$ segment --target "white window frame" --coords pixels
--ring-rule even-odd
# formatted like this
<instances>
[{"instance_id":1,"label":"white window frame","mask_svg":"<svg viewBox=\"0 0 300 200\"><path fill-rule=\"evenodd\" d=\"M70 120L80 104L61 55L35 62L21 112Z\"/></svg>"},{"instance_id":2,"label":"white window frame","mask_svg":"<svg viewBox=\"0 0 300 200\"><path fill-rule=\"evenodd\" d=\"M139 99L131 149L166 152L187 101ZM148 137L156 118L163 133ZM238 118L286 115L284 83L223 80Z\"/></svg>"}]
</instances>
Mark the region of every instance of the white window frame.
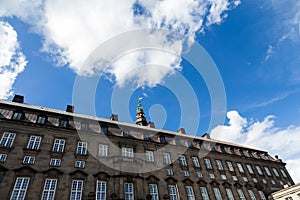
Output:
<instances>
[{"instance_id":1,"label":"white window frame","mask_svg":"<svg viewBox=\"0 0 300 200\"><path fill-rule=\"evenodd\" d=\"M39 115L37 118L37 123L40 124L45 124L46 123L47 117L43 115Z\"/></svg>"},{"instance_id":2,"label":"white window frame","mask_svg":"<svg viewBox=\"0 0 300 200\"><path fill-rule=\"evenodd\" d=\"M257 178L253 178L253 182L256 183L258 182Z\"/></svg>"},{"instance_id":3,"label":"white window frame","mask_svg":"<svg viewBox=\"0 0 300 200\"><path fill-rule=\"evenodd\" d=\"M101 157L107 157L108 155L108 145L103 144L99 144L99 148L98 155Z\"/></svg>"},{"instance_id":4,"label":"white window frame","mask_svg":"<svg viewBox=\"0 0 300 200\"><path fill-rule=\"evenodd\" d=\"M200 165L198 157L193 156L192 158L193 166L197 168L200 168Z\"/></svg>"},{"instance_id":5,"label":"white window frame","mask_svg":"<svg viewBox=\"0 0 300 200\"><path fill-rule=\"evenodd\" d=\"M215 175L213 174L209 174L210 179L215 179Z\"/></svg>"},{"instance_id":6,"label":"white window frame","mask_svg":"<svg viewBox=\"0 0 300 200\"><path fill-rule=\"evenodd\" d=\"M221 160L215 160L217 167L218 170L224 170Z\"/></svg>"},{"instance_id":7,"label":"white window frame","mask_svg":"<svg viewBox=\"0 0 300 200\"><path fill-rule=\"evenodd\" d=\"M234 172L234 168L232 162L228 161L226 161L227 166L229 171Z\"/></svg>"},{"instance_id":8,"label":"white window frame","mask_svg":"<svg viewBox=\"0 0 300 200\"><path fill-rule=\"evenodd\" d=\"M287 178L287 174L286 173L284 170L285 169L280 169L280 171L284 178Z\"/></svg>"},{"instance_id":9,"label":"white window frame","mask_svg":"<svg viewBox=\"0 0 300 200\"><path fill-rule=\"evenodd\" d=\"M237 176L232 176L233 181L238 181L238 180Z\"/></svg>"},{"instance_id":10,"label":"white window frame","mask_svg":"<svg viewBox=\"0 0 300 200\"><path fill-rule=\"evenodd\" d=\"M261 200L267 200L264 193L262 191L258 191L258 193L260 197Z\"/></svg>"},{"instance_id":11,"label":"white window frame","mask_svg":"<svg viewBox=\"0 0 300 200\"><path fill-rule=\"evenodd\" d=\"M236 163L239 171L241 173L245 173L245 172L241 163Z\"/></svg>"},{"instance_id":12,"label":"white window frame","mask_svg":"<svg viewBox=\"0 0 300 200\"><path fill-rule=\"evenodd\" d=\"M149 193L152 197L152 200L159 200L159 196L157 184L149 184Z\"/></svg>"},{"instance_id":13,"label":"white window frame","mask_svg":"<svg viewBox=\"0 0 300 200\"><path fill-rule=\"evenodd\" d=\"M246 182L248 182L248 178L247 177L243 177L243 181Z\"/></svg>"},{"instance_id":14,"label":"white window frame","mask_svg":"<svg viewBox=\"0 0 300 200\"><path fill-rule=\"evenodd\" d=\"M267 180L266 179L262 179L262 182L265 184L267 184Z\"/></svg>"},{"instance_id":15,"label":"white window frame","mask_svg":"<svg viewBox=\"0 0 300 200\"><path fill-rule=\"evenodd\" d=\"M186 191L187 195L187 200L195 200L195 195L194 194L193 187L191 186L185 186Z\"/></svg>"},{"instance_id":16,"label":"white window frame","mask_svg":"<svg viewBox=\"0 0 300 200\"><path fill-rule=\"evenodd\" d=\"M26 195L28 186L30 181L30 178L26 177L17 177L16 182L15 180L14 188L11 194L10 200L24 200Z\"/></svg>"},{"instance_id":17,"label":"white window frame","mask_svg":"<svg viewBox=\"0 0 300 200\"><path fill-rule=\"evenodd\" d=\"M203 176L202 172L196 172L196 174L199 179L202 178L203 178Z\"/></svg>"},{"instance_id":18,"label":"white window frame","mask_svg":"<svg viewBox=\"0 0 300 200\"><path fill-rule=\"evenodd\" d=\"M273 171L276 177L280 177L280 176L277 169L276 168L272 168Z\"/></svg>"},{"instance_id":19,"label":"white window frame","mask_svg":"<svg viewBox=\"0 0 300 200\"><path fill-rule=\"evenodd\" d=\"M177 185L168 185L168 189L170 198L170 200L177 200L178 198L178 192Z\"/></svg>"},{"instance_id":20,"label":"white window frame","mask_svg":"<svg viewBox=\"0 0 300 200\"><path fill-rule=\"evenodd\" d=\"M154 152L149 150L146 150L146 161L149 162L154 162Z\"/></svg>"},{"instance_id":21,"label":"white window frame","mask_svg":"<svg viewBox=\"0 0 300 200\"><path fill-rule=\"evenodd\" d=\"M205 162L206 169L212 169L212 167L210 159L206 158L204 158L204 162Z\"/></svg>"},{"instance_id":22,"label":"white window frame","mask_svg":"<svg viewBox=\"0 0 300 200\"><path fill-rule=\"evenodd\" d=\"M189 172L187 171L183 171L184 176L187 177L189 176Z\"/></svg>"},{"instance_id":23,"label":"white window frame","mask_svg":"<svg viewBox=\"0 0 300 200\"><path fill-rule=\"evenodd\" d=\"M83 180L73 180L72 183L71 187L70 200L81 200L82 198L83 182Z\"/></svg>"},{"instance_id":24,"label":"white window frame","mask_svg":"<svg viewBox=\"0 0 300 200\"><path fill-rule=\"evenodd\" d=\"M179 161L181 166L187 166L187 163L185 155L179 155Z\"/></svg>"},{"instance_id":25,"label":"white window frame","mask_svg":"<svg viewBox=\"0 0 300 200\"><path fill-rule=\"evenodd\" d=\"M10 148L13 144L14 140L16 136L16 134L14 133L4 132L0 141L0 146L2 147L6 147Z\"/></svg>"},{"instance_id":26,"label":"white window frame","mask_svg":"<svg viewBox=\"0 0 300 200\"><path fill-rule=\"evenodd\" d=\"M171 157L170 153L163 153L163 160L164 164L171 164Z\"/></svg>"},{"instance_id":27,"label":"white window frame","mask_svg":"<svg viewBox=\"0 0 300 200\"><path fill-rule=\"evenodd\" d=\"M107 182L103 181L97 180L96 189L96 200L106 200L107 184Z\"/></svg>"},{"instance_id":28,"label":"white window frame","mask_svg":"<svg viewBox=\"0 0 300 200\"><path fill-rule=\"evenodd\" d=\"M173 176L173 174L174 174L172 169L166 169L166 175L169 176Z\"/></svg>"},{"instance_id":29,"label":"white window frame","mask_svg":"<svg viewBox=\"0 0 300 200\"><path fill-rule=\"evenodd\" d=\"M24 113L21 111L15 111L13 114L12 119L15 120L21 120L23 116Z\"/></svg>"},{"instance_id":30,"label":"white window frame","mask_svg":"<svg viewBox=\"0 0 300 200\"><path fill-rule=\"evenodd\" d=\"M200 187L200 193L202 197L203 200L209 200L209 195L208 195L206 187Z\"/></svg>"},{"instance_id":31,"label":"white window frame","mask_svg":"<svg viewBox=\"0 0 300 200\"><path fill-rule=\"evenodd\" d=\"M0 163L5 163L7 158L7 154L0 154Z\"/></svg>"},{"instance_id":32,"label":"white window frame","mask_svg":"<svg viewBox=\"0 0 300 200\"><path fill-rule=\"evenodd\" d=\"M133 148L127 147L122 147L122 156L124 157L128 157L133 158L134 157L134 153Z\"/></svg>"},{"instance_id":33,"label":"white window frame","mask_svg":"<svg viewBox=\"0 0 300 200\"><path fill-rule=\"evenodd\" d=\"M251 165L250 164L246 164L247 169L250 174L254 174L254 172Z\"/></svg>"},{"instance_id":34,"label":"white window frame","mask_svg":"<svg viewBox=\"0 0 300 200\"><path fill-rule=\"evenodd\" d=\"M125 183L124 186L124 194L125 200L134 200L134 187L133 183Z\"/></svg>"},{"instance_id":35,"label":"white window frame","mask_svg":"<svg viewBox=\"0 0 300 200\"><path fill-rule=\"evenodd\" d=\"M242 190L243 189L237 189L237 192L240 200L246 200L244 193Z\"/></svg>"},{"instance_id":36,"label":"white window frame","mask_svg":"<svg viewBox=\"0 0 300 200\"><path fill-rule=\"evenodd\" d=\"M222 200L222 198L219 188L215 187L213 189L216 200Z\"/></svg>"},{"instance_id":37,"label":"white window frame","mask_svg":"<svg viewBox=\"0 0 300 200\"><path fill-rule=\"evenodd\" d=\"M77 147L76 154L81 155L87 155L87 142L84 142L80 141L77 143Z\"/></svg>"},{"instance_id":38,"label":"white window frame","mask_svg":"<svg viewBox=\"0 0 300 200\"><path fill-rule=\"evenodd\" d=\"M42 196L42 200L54 200L55 198L56 189L57 185L57 179L46 179L44 183L44 186Z\"/></svg>"},{"instance_id":39,"label":"white window frame","mask_svg":"<svg viewBox=\"0 0 300 200\"><path fill-rule=\"evenodd\" d=\"M51 158L50 161L49 165L52 166L56 167L60 167L61 165L61 159L53 158Z\"/></svg>"},{"instance_id":40,"label":"white window frame","mask_svg":"<svg viewBox=\"0 0 300 200\"><path fill-rule=\"evenodd\" d=\"M225 174L221 174L221 179L223 180L227 180L227 176Z\"/></svg>"},{"instance_id":41,"label":"white window frame","mask_svg":"<svg viewBox=\"0 0 300 200\"><path fill-rule=\"evenodd\" d=\"M252 190L248 190L248 193L251 199L252 200L256 200L256 198L253 191Z\"/></svg>"},{"instance_id":42,"label":"white window frame","mask_svg":"<svg viewBox=\"0 0 300 200\"><path fill-rule=\"evenodd\" d=\"M36 150L38 150L40 146L41 140L42 139L41 136L39 136L31 135L28 142L27 149Z\"/></svg>"},{"instance_id":43,"label":"white window frame","mask_svg":"<svg viewBox=\"0 0 300 200\"><path fill-rule=\"evenodd\" d=\"M264 167L265 170L267 175L269 176L273 176L272 175L268 167Z\"/></svg>"},{"instance_id":44,"label":"white window frame","mask_svg":"<svg viewBox=\"0 0 300 200\"><path fill-rule=\"evenodd\" d=\"M65 143L65 139L61 139L55 138L52 151L55 152L60 153L64 152Z\"/></svg>"},{"instance_id":45,"label":"white window frame","mask_svg":"<svg viewBox=\"0 0 300 200\"><path fill-rule=\"evenodd\" d=\"M24 156L23 160L23 164L28 164L33 165L35 162L35 157L33 156Z\"/></svg>"},{"instance_id":46,"label":"white window frame","mask_svg":"<svg viewBox=\"0 0 300 200\"><path fill-rule=\"evenodd\" d=\"M260 167L260 166L257 165L255 166L257 171L259 175L263 175L263 173Z\"/></svg>"},{"instance_id":47,"label":"white window frame","mask_svg":"<svg viewBox=\"0 0 300 200\"><path fill-rule=\"evenodd\" d=\"M75 161L75 168L83 168L81 169L85 168L85 161Z\"/></svg>"},{"instance_id":48,"label":"white window frame","mask_svg":"<svg viewBox=\"0 0 300 200\"><path fill-rule=\"evenodd\" d=\"M231 189L230 188L226 188L225 190L228 198L228 200L235 200Z\"/></svg>"}]
</instances>

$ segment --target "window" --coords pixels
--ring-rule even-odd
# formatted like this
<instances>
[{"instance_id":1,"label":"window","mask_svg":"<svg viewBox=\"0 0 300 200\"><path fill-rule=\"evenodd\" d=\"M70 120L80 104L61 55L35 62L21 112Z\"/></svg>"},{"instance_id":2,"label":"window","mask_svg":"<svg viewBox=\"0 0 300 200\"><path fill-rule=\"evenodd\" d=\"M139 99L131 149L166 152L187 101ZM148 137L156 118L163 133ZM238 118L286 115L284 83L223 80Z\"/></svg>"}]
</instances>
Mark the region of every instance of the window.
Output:
<instances>
[{"instance_id":1,"label":"window","mask_svg":"<svg viewBox=\"0 0 300 200\"><path fill-rule=\"evenodd\" d=\"M244 153L242 149L239 150L241 156L245 157Z\"/></svg>"},{"instance_id":2,"label":"window","mask_svg":"<svg viewBox=\"0 0 300 200\"><path fill-rule=\"evenodd\" d=\"M50 166L54 166L59 167L61 164L61 159L51 158L50 161Z\"/></svg>"},{"instance_id":3,"label":"window","mask_svg":"<svg viewBox=\"0 0 300 200\"><path fill-rule=\"evenodd\" d=\"M152 197L152 200L159 200L158 188L156 184L149 184L149 193Z\"/></svg>"},{"instance_id":4,"label":"window","mask_svg":"<svg viewBox=\"0 0 300 200\"><path fill-rule=\"evenodd\" d=\"M203 178L203 174L200 172L196 172L197 177L199 178Z\"/></svg>"},{"instance_id":5,"label":"window","mask_svg":"<svg viewBox=\"0 0 300 200\"><path fill-rule=\"evenodd\" d=\"M281 181L279 181L280 185L284 185L285 184Z\"/></svg>"},{"instance_id":6,"label":"window","mask_svg":"<svg viewBox=\"0 0 300 200\"><path fill-rule=\"evenodd\" d=\"M15 133L11 133L5 132L2 137L0 142L0 146L3 147L11 147L13 143L14 139L16 135Z\"/></svg>"},{"instance_id":7,"label":"window","mask_svg":"<svg viewBox=\"0 0 300 200\"><path fill-rule=\"evenodd\" d=\"M129 137L130 136L129 131L123 131L123 137Z\"/></svg>"},{"instance_id":8,"label":"window","mask_svg":"<svg viewBox=\"0 0 300 200\"><path fill-rule=\"evenodd\" d=\"M227 180L227 179L226 175L222 174L221 175L221 179L223 180Z\"/></svg>"},{"instance_id":9,"label":"window","mask_svg":"<svg viewBox=\"0 0 300 200\"><path fill-rule=\"evenodd\" d=\"M82 196L83 181L81 180L73 180L72 183L70 198L70 200L81 200Z\"/></svg>"},{"instance_id":10,"label":"window","mask_svg":"<svg viewBox=\"0 0 300 200\"><path fill-rule=\"evenodd\" d=\"M205 158L204 161L207 169L212 169L212 167L211 163L209 159Z\"/></svg>"},{"instance_id":11,"label":"window","mask_svg":"<svg viewBox=\"0 0 300 200\"><path fill-rule=\"evenodd\" d=\"M102 157L107 157L108 155L108 145L100 144L99 145L99 156Z\"/></svg>"},{"instance_id":12,"label":"window","mask_svg":"<svg viewBox=\"0 0 300 200\"><path fill-rule=\"evenodd\" d=\"M40 145L41 139L41 137L39 136L30 136L30 138L28 142L27 149L36 150L38 150Z\"/></svg>"},{"instance_id":13,"label":"window","mask_svg":"<svg viewBox=\"0 0 300 200\"><path fill-rule=\"evenodd\" d=\"M150 141L151 139L149 135L150 134L144 133L143 135L143 139L146 141Z\"/></svg>"},{"instance_id":14,"label":"window","mask_svg":"<svg viewBox=\"0 0 300 200\"><path fill-rule=\"evenodd\" d=\"M215 179L215 175L213 174L209 174L210 179Z\"/></svg>"},{"instance_id":15,"label":"window","mask_svg":"<svg viewBox=\"0 0 300 200\"><path fill-rule=\"evenodd\" d=\"M237 167L238 167L240 173L244 173L244 171L243 167L241 163L237 163Z\"/></svg>"},{"instance_id":16,"label":"window","mask_svg":"<svg viewBox=\"0 0 300 200\"><path fill-rule=\"evenodd\" d=\"M222 153L227 154L227 153L224 146L221 146L221 149Z\"/></svg>"},{"instance_id":17,"label":"window","mask_svg":"<svg viewBox=\"0 0 300 200\"><path fill-rule=\"evenodd\" d=\"M262 181L264 184L268 184L267 183L266 179L262 179Z\"/></svg>"},{"instance_id":18,"label":"window","mask_svg":"<svg viewBox=\"0 0 300 200\"><path fill-rule=\"evenodd\" d=\"M238 192L239 198L241 200L246 200L246 199L242 190L241 189L237 189L237 194Z\"/></svg>"},{"instance_id":19,"label":"window","mask_svg":"<svg viewBox=\"0 0 300 200\"><path fill-rule=\"evenodd\" d=\"M248 170L248 171L250 174L254 174L254 172L251 165L247 164L246 165L246 166Z\"/></svg>"},{"instance_id":20,"label":"window","mask_svg":"<svg viewBox=\"0 0 300 200\"><path fill-rule=\"evenodd\" d=\"M179 157L179 161L181 166L187 166L186 157L184 155L180 155Z\"/></svg>"},{"instance_id":21,"label":"window","mask_svg":"<svg viewBox=\"0 0 300 200\"><path fill-rule=\"evenodd\" d=\"M107 184L106 182L97 180L96 191L96 200L106 200L106 192Z\"/></svg>"},{"instance_id":22,"label":"window","mask_svg":"<svg viewBox=\"0 0 300 200\"><path fill-rule=\"evenodd\" d=\"M184 176L187 177L189 176L189 172L187 171L183 171Z\"/></svg>"},{"instance_id":23,"label":"window","mask_svg":"<svg viewBox=\"0 0 300 200\"><path fill-rule=\"evenodd\" d=\"M2 163L6 162L7 156L7 154L0 154L0 163Z\"/></svg>"},{"instance_id":24,"label":"window","mask_svg":"<svg viewBox=\"0 0 300 200\"><path fill-rule=\"evenodd\" d=\"M279 177L279 174L276 168L272 168L273 171L276 177Z\"/></svg>"},{"instance_id":25,"label":"window","mask_svg":"<svg viewBox=\"0 0 300 200\"><path fill-rule=\"evenodd\" d=\"M271 180L271 183L274 185L277 183L273 180Z\"/></svg>"},{"instance_id":26,"label":"window","mask_svg":"<svg viewBox=\"0 0 300 200\"><path fill-rule=\"evenodd\" d=\"M257 178L253 178L253 182L256 183L258 182Z\"/></svg>"},{"instance_id":27,"label":"window","mask_svg":"<svg viewBox=\"0 0 300 200\"><path fill-rule=\"evenodd\" d=\"M203 200L209 200L209 198L206 187L200 187L200 192Z\"/></svg>"},{"instance_id":28,"label":"window","mask_svg":"<svg viewBox=\"0 0 300 200\"><path fill-rule=\"evenodd\" d=\"M171 164L171 158L169 153L163 153L163 160L164 164Z\"/></svg>"},{"instance_id":29,"label":"window","mask_svg":"<svg viewBox=\"0 0 300 200\"><path fill-rule=\"evenodd\" d=\"M165 136L161 135L160 136L160 142L162 143L166 143L166 141Z\"/></svg>"},{"instance_id":30,"label":"window","mask_svg":"<svg viewBox=\"0 0 300 200\"><path fill-rule=\"evenodd\" d=\"M233 147L230 147L230 151L232 155L235 155L235 151Z\"/></svg>"},{"instance_id":31,"label":"window","mask_svg":"<svg viewBox=\"0 0 300 200\"><path fill-rule=\"evenodd\" d=\"M108 127L106 126L101 126L101 129L102 133L107 134L108 132ZM129 136L129 132L126 133L128 134L127 137Z\"/></svg>"},{"instance_id":32,"label":"window","mask_svg":"<svg viewBox=\"0 0 300 200\"><path fill-rule=\"evenodd\" d=\"M248 178L247 177L243 177L243 181L246 182L248 182Z\"/></svg>"},{"instance_id":33,"label":"window","mask_svg":"<svg viewBox=\"0 0 300 200\"><path fill-rule=\"evenodd\" d=\"M253 191L252 190L248 190L249 195L251 199L252 200L256 200L256 198Z\"/></svg>"},{"instance_id":34,"label":"window","mask_svg":"<svg viewBox=\"0 0 300 200\"><path fill-rule=\"evenodd\" d=\"M85 161L76 161L75 164L75 168L85 168Z\"/></svg>"},{"instance_id":35,"label":"window","mask_svg":"<svg viewBox=\"0 0 300 200\"><path fill-rule=\"evenodd\" d=\"M216 200L222 200L222 198L219 188L213 188L214 193Z\"/></svg>"},{"instance_id":36,"label":"window","mask_svg":"<svg viewBox=\"0 0 300 200\"><path fill-rule=\"evenodd\" d=\"M15 182L14 188L12 192L10 200L24 200L26 195L27 190L30 179L28 178L22 177L18 177Z\"/></svg>"},{"instance_id":37,"label":"window","mask_svg":"<svg viewBox=\"0 0 300 200\"><path fill-rule=\"evenodd\" d=\"M228 199L229 200L234 200L234 197L231 189L227 188L226 187L226 192Z\"/></svg>"},{"instance_id":38,"label":"window","mask_svg":"<svg viewBox=\"0 0 300 200\"><path fill-rule=\"evenodd\" d=\"M22 120L23 118L23 112L21 111L15 111L12 117L13 120Z\"/></svg>"},{"instance_id":39,"label":"window","mask_svg":"<svg viewBox=\"0 0 300 200\"><path fill-rule=\"evenodd\" d=\"M272 175L268 167L264 167L265 170L268 176L272 176Z\"/></svg>"},{"instance_id":40,"label":"window","mask_svg":"<svg viewBox=\"0 0 300 200\"><path fill-rule=\"evenodd\" d=\"M256 166L256 169L259 175L263 175L261 168L258 166Z\"/></svg>"},{"instance_id":41,"label":"window","mask_svg":"<svg viewBox=\"0 0 300 200\"><path fill-rule=\"evenodd\" d=\"M177 186L175 185L169 185L168 188L169 192L170 200L177 200Z\"/></svg>"},{"instance_id":42,"label":"window","mask_svg":"<svg viewBox=\"0 0 300 200\"><path fill-rule=\"evenodd\" d=\"M122 150L122 156L125 157L134 157L133 148L131 148L123 147Z\"/></svg>"},{"instance_id":43,"label":"window","mask_svg":"<svg viewBox=\"0 0 300 200\"><path fill-rule=\"evenodd\" d=\"M220 170L224 170L222 164L223 163L219 160L214 160L216 161L217 169Z\"/></svg>"},{"instance_id":44,"label":"window","mask_svg":"<svg viewBox=\"0 0 300 200\"><path fill-rule=\"evenodd\" d=\"M283 169L280 169L280 171L283 176L283 177L287 178L287 175Z\"/></svg>"},{"instance_id":45,"label":"window","mask_svg":"<svg viewBox=\"0 0 300 200\"><path fill-rule=\"evenodd\" d=\"M228 166L229 171L233 172L234 170L232 163L229 161L225 162L227 163L227 168Z\"/></svg>"},{"instance_id":46,"label":"window","mask_svg":"<svg viewBox=\"0 0 300 200\"><path fill-rule=\"evenodd\" d=\"M57 179L46 179L45 182L43 191L42 200L54 200L55 194L57 183Z\"/></svg>"},{"instance_id":47,"label":"window","mask_svg":"<svg viewBox=\"0 0 300 200\"><path fill-rule=\"evenodd\" d=\"M39 115L37 119L37 123L41 124L45 124L47 119L46 116L40 115Z\"/></svg>"},{"instance_id":48,"label":"window","mask_svg":"<svg viewBox=\"0 0 300 200\"><path fill-rule=\"evenodd\" d=\"M65 140L63 139L55 139L53 148L53 152L60 152L60 153L64 151Z\"/></svg>"},{"instance_id":49,"label":"window","mask_svg":"<svg viewBox=\"0 0 300 200\"><path fill-rule=\"evenodd\" d=\"M87 153L87 142L78 142L77 147L77 151L75 152L79 155L86 155Z\"/></svg>"},{"instance_id":50,"label":"window","mask_svg":"<svg viewBox=\"0 0 300 200\"><path fill-rule=\"evenodd\" d=\"M293 200L293 198L292 197L289 197L285 198L285 200Z\"/></svg>"},{"instance_id":51,"label":"window","mask_svg":"<svg viewBox=\"0 0 300 200\"><path fill-rule=\"evenodd\" d=\"M82 122L81 125L81 130L89 130L89 124L86 122Z\"/></svg>"},{"instance_id":52,"label":"window","mask_svg":"<svg viewBox=\"0 0 300 200\"><path fill-rule=\"evenodd\" d=\"M66 119L60 119L59 126L63 127L67 127L68 125L68 120Z\"/></svg>"},{"instance_id":53,"label":"window","mask_svg":"<svg viewBox=\"0 0 300 200\"><path fill-rule=\"evenodd\" d=\"M153 151L146 150L146 161L150 162L154 162L154 156Z\"/></svg>"},{"instance_id":54,"label":"window","mask_svg":"<svg viewBox=\"0 0 300 200\"><path fill-rule=\"evenodd\" d=\"M291 182L287 181L289 182L287 182L288 186L291 186Z\"/></svg>"},{"instance_id":55,"label":"window","mask_svg":"<svg viewBox=\"0 0 300 200\"><path fill-rule=\"evenodd\" d=\"M25 156L23 160L23 164L29 164L33 165L35 162L35 157L31 156Z\"/></svg>"},{"instance_id":56,"label":"window","mask_svg":"<svg viewBox=\"0 0 300 200\"><path fill-rule=\"evenodd\" d=\"M125 186L125 200L134 200L134 188L132 183L125 183L124 188Z\"/></svg>"},{"instance_id":57,"label":"window","mask_svg":"<svg viewBox=\"0 0 300 200\"><path fill-rule=\"evenodd\" d=\"M258 191L258 193L260 197L261 200L267 200L263 192L262 191Z\"/></svg>"},{"instance_id":58,"label":"window","mask_svg":"<svg viewBox=\"0 0 300 200\"><path fill-rule=\"evenodd\" d=\"M192 186L186 186L185 189L186 187L187 199L190 200L195 200L195 198Z\"/></svg>"},{"instance_id":59,"label":"window","mask_svg":"<svg viewBox=\"0 0 300 200\"><path fill-rule=\"evenodd\" d=\"M173 170L171 169L166 169L166 175L168 176L172 176L173 174Z\"/></svg>"},{"instance_id":60,"label":"window","mask_svg":"<svg viewBox=\"0 0 300 200\"><path fill-rule=\"evenodd\" d=\"M194 167L200 168L199 159L196 157L192 157L192 160Z\"/></svg>"},{"instance_id":61,"label":"window","mask_svg":"<svg viewBox=\"0 0 300 200\"><path fill-rule=\"evenodd\" d=\"M238 181L238 180L237 176L232 176L233 181Z\"/></svg>"}]
</instances>

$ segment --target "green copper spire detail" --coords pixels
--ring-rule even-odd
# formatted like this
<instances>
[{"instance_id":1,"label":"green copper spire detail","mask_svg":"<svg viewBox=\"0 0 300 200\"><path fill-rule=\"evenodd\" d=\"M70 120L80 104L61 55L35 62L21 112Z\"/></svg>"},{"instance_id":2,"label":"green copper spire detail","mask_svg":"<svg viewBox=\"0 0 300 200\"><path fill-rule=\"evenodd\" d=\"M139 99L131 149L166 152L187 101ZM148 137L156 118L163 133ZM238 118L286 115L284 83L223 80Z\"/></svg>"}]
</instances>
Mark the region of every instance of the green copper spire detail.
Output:
<instances>
[{"instance_id":1,"label":"green copper spire detail","mask_svg":"<svg viewBox=\"0 0 300 200\"><path fill-rule=\"evenodd\" d=\"M144 110L141 103L142 97L140 97L139 96L138 101L137 113L143 112Z\"/></svg>"}]
</instances>

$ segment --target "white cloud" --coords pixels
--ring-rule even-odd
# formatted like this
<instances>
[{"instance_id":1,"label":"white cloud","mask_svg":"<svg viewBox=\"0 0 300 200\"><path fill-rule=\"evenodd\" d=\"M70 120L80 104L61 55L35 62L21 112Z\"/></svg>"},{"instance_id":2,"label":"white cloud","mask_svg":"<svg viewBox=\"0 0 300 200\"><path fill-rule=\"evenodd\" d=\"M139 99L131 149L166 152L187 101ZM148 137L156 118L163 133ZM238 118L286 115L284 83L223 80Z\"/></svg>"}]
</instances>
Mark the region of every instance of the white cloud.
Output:
<instances>
[{"instance_id":1,"label":"white cloud","mask_svg":"<svg viewBox=\"0 0 300 200\"><path fill-rule=\"evenodd\" d=\"M274 116L268 116L262 121L248 119L241 117L237 111L231 111L226 114L229 120L229 125L220 125L215 128L211 131L211 137L217 139L236 143L260 149L266 150L272 155L278 155L287 163L287 167L293 176L294 182L300 182L300 177L299 173L295 173L300 171L300 167L298 164L300 160L300 127L291 126L285 129L281 129L277 128L274 124L275 120Z\"/></svg>"},{"instance_id":2,"label":"white cloud","mask_svg":"<svg viewBox=\"0 0 300 200\"><path fill-rule=\"evenodd\" d=\"M180 56L184 49L191 45L197 31L200 31L207 26L220 23L226 16L227 11L239 5L240 1L236 0L205 0L201 1L189 0L177 0L175 4L173 0L155 1L150 1L128 0L121 1L113 0L109 1L91 0L87 1L75 0L46 0L35 1L14 0L6 2L0 1L0 16L15 16L30 24L35 28L36 32L42 35L44 39L44 43L43 50L54 55L58 65L67 65L77 73L81 75L93 75L97 73L107 73L113 76L120 86L127 80L135 80L138 86L144 84L152 86L162 82L164 77L170 75L180 68L181 59L177 57L158 52L146 52L141 50L133 55L128 54L107 69L104 63L83 69L81 68L85 60L92 51L101 44L115 35L138 28L161 28L174 31L185 36L171 39L165 37L163 43L168 48L170 48ZM163 68L155 68L147 69L148 74L145 76L144 70L135 70L137 66L143 66L143 64L150 64L146 66L152 66L154 59L156 63L163 64ZM129 72L126 79L120 79L120 74Z\"/></svg>"},{"instance_id":3,"label":"white cloud","mask_svg":"<svg viewBox=\"0 0 300 200\"><path fill-rule=\"evenodd\" d=\"M18 41L17 40L17 33L10 24L6 22L0 21L0 77L0 99L5 99L12 95L12 87L15 80L19 73L23 71L27 63L26 59L20 50Z\"/></svg>"}]
</instances>

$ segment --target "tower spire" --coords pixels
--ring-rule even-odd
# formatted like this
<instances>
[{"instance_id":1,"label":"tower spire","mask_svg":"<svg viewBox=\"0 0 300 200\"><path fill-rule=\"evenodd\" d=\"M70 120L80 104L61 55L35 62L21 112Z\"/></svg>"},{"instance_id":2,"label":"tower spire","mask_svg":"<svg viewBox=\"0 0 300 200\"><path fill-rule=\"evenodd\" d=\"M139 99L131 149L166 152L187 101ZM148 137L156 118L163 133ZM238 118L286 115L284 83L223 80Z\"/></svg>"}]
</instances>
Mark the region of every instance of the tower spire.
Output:
<instances>
[{"instance_id":1,"label":"tower spire","mask_svg":"<svg viewBox=\"0 0 300 200\"><path fill-rule=\"evenodd\" d=\"M136 113L136 119L135 123L138 125L145 126L147 125L147 121L145 116L143 107L142 106L142 102L141 104L142 97L139 97L138 99L138 103Z\"/></svg>"}]
</instances>

